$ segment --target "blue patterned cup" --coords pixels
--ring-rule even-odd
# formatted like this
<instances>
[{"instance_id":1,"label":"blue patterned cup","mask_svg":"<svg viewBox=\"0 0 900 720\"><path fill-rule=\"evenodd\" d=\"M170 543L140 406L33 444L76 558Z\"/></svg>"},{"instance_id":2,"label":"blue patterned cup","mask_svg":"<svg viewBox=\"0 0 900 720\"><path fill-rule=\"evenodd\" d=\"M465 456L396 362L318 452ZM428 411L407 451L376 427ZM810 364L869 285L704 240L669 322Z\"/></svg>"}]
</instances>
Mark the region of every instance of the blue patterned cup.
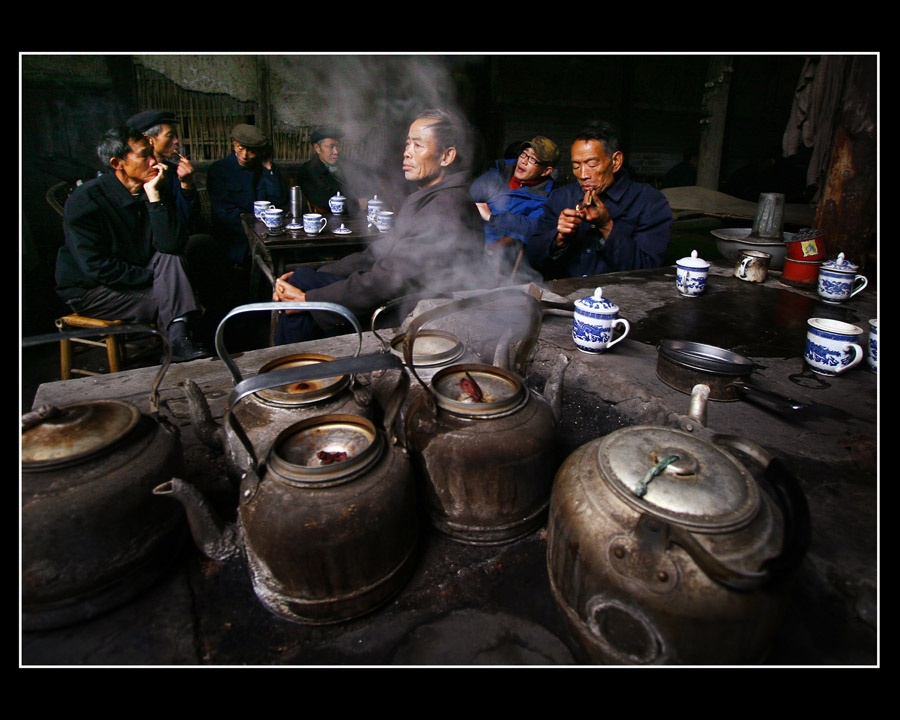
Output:
<instances>
[{"instance_id":1,"label":"blue patterned cup","mask_svg":"<svg viewBox=\"0 0 900 720\"><path fill-rule=\"evenodd\" d=\"M690 256L676 261L676 288L681 295L688 297L695 297L701 295L706 289L708 274L710 263L698 257L698 253L695 249Z\"/></svg>"},{"instance_id":2,"label":"blue patterned cup","mask_svg":"<svg viewBox=\"0 0 900 720\"><path fill-rule=\"evenodd\" d=\"M844 302L863 290L867 286L868 280L866 276L857 274L859 266L845 259L844 253L840 253L835 260L821 263L818 276L817 293L823 301L835 304Z\"/></svg>"},{"instance_id":3,"label":"blue patterned cup","mask_svg":"<svg viewBox=\"0 0 900 720\"><path fill-rule=\"evenodd\" d=\"M845 322L823 318L811 318L807 320L808 329L804 357L807 364L813 372L828 376L835 376L857 365L864 357L864 352L859 340L865 331L861 328Z\"/></svg>"},{"instance_id":4,"label":"blue patterned cup","mask_svg":"<svg viewBox=\"0 0 900 720\"><path fill-rule=\"evenodd\" d=\"M630 330L630 324L626 319L618 317L619 308L614 303L602 297L602 288L597 287L592 295L576 301L573 322L573 339L578 350L592 355L604 352L625 338ZM621 333L613 339L614 330L621 327Z\"/></svg>"},{"instance_id":5,"label":"blue patterned cup","mask_svg":"<svg viewBox=\"0 0 900 720\"><path fill-rule=\"evenodd\" d=\"M878 370L878 319L868 319L869 328L868 341L868 348L867 361L870 369L877 374Z\"/></svg>"}]
</instances>

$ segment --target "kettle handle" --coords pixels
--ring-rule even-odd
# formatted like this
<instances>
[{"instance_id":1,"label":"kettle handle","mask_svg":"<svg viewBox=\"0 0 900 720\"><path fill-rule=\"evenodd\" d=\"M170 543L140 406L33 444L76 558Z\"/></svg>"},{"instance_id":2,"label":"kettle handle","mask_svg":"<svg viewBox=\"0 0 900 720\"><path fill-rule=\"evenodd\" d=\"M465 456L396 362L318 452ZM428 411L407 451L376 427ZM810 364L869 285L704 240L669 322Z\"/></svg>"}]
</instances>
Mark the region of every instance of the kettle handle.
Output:
<instances>
[{"instance_id":1,"label":"kettle handle","mask_svg":"<svg viewBox=\"0 0 900 720\"><path fill-rule=\"evenodd\" d=\"M379 335L376 329L376 319L384 312L406 303L416 302L427 299L439 299L452 297L444 293L413 293L396 298L385 303L376 309L371 316L371 330L373 334L382 344L383 348L383 352L390 352L391 342Z\"/></svg>"},{"instance_id":2,"label":"kettle handle","mask_svg":"<svg viewBox=\"0 0 900 720\"><path fill-rule=\"evenodd\" d=\"M402 363L396 355L379 352L360 356L350 356L326 362L291 367L260 374L237 383L230 393L226 407L225 418L241 442L251 459L251 464L259 476L259 462L248 438L234 412L237 403L247 396L258 391L284 385L340 375L368 372L385 369L402 369ZM384 426L389 433L408 389L408 377L401 371L401 383L394 392L385 411ZM272 305L285 305L280 302ZM307 303L296 303L302 305Z\"/></svg>"},{"instance_id":3,"label":"kettle handle","mask_svg":"<svg viewBox=\"0 0 900 720\"><path fill-rule=\"evenodd\" d=\"M230 372L235 386L243 380L240 371L225 347L224 340L224 326L229 319L239 314L248 312L265 310L274 311L293 309L308 311L327 311L339 314L349 321L357 333L358 343L355 356L359 355L362 345L362 332L358 321L354 314L346 307L334 303L322 302L302 302L281 301L277 302L264 302L241 305L230 310L220 322L217 328L215 336L215 347L218 354Z\"/></svg>"},{"instance_id":4,"label":"kettle handle","mask_svg":"<svg viewBox=\"0 0 900 720\"><path fill-rule=\"evenodd\" d=\"M421 314L412 320L403 342L405 364L416 379L428 392L434 406L431 388L423 382L416 371L413 359L413 346L419 330L423 325L437 317L454 313L467 308L483 305L498 299L507 297L528 299L528 307L532 315L532 324L528 334L532 341L520 348L516 362L517 366L522 364L536 341L537 330L542 319L542 310L539 299L532 294L517 287L509 287L456 300L432 309Z\"/></svg>"},{"instance_id":5,"label":"kettle handle","mask_svg":"<svg viewBox=\"0 0 900 720\"><path fill-rule=\"evenodd\" d=\"M152 384L149 400L150 410L154 417L158 416L159 398L159 389L162 379L171 363L172 355L171 345L166 335L157 329L143 324L123 324L100 328L90 328L45 334L23 338L21 347L26 347L53 342L58 342L62 339L95 337L122 334L150 333L158 336L163 342L165 356Z\"/></svg>"},{"instance_id":6,"label":"kettle handle","mask_svg":"<svg viewBox=\"0 0 900 720\"><path fill-rule=\"evenodd\" d=\"M714 434L711 439L715 443L731 447L743 452L754 459L764 467L764 475L772 494L784 517L785 534L781 554L766 561L765 568L772 575L772 580L781 579L799 566L808 549L811 536L811 520L807 498L798 480L783 461L755 443L739 436L720 434Z\"/></svg>"}]
</instances>

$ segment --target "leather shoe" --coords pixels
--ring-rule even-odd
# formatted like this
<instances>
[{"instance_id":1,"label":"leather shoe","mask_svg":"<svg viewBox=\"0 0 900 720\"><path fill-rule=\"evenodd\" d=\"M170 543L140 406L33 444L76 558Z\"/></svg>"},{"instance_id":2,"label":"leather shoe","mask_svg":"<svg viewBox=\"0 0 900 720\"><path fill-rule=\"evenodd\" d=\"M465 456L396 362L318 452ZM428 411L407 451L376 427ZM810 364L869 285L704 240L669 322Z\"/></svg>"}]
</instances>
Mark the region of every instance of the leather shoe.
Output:
<instances>
[{"instance_id":1,"label":"leather shoe","mask_svg":"<svg viewBox=\"0 0 900 720\"><path fill-rule=\"evenodd\" d=\"M171 344L172 348L172 363L179 363L192 360L211 357L212 353L202 344L189 335L185 335L174 339ZM162 357L161 364L165 361L165 356Z\"/></svg>"}]
</instances>

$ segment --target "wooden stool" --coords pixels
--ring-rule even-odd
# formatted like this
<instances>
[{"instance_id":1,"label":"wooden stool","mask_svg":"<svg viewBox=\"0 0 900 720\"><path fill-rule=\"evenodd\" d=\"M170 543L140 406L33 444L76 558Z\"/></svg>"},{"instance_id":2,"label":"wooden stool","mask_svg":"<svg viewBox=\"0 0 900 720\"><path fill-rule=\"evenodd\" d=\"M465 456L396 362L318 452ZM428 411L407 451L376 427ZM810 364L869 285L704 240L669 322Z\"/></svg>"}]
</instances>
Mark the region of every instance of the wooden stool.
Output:
<instances>
[{"instance_id":1,"label":"wooden stool","mask_svg":"<svg viewBox=\"0 0 900 720\"><path fill-rule=\"evenodd\" d=\"M104 374L97 372L73 367L73 343L106 348L109 372L114 373L120 371L123 358L123 350L118 334L105 336L100 340L81 338L69 338L60 340L60 362L61 376L63 380L71 379L73 374L93 376ZM71 314L57 319L55 324L61 333L71 329L92 328L105 328L121 324L121 320L106 320Z\"/></svg>"}]
</instances>

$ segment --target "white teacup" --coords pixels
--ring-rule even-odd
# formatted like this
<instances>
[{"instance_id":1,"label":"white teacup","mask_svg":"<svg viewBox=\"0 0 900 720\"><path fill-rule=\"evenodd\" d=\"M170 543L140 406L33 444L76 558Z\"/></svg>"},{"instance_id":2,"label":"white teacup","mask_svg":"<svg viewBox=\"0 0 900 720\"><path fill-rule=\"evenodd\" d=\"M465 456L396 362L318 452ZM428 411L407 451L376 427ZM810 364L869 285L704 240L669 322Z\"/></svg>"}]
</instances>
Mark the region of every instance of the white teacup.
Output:
<instances>
[{"instance_id":1,"label":"white teacup","mask_svg":"<svg viewBox=\"0 0 900 720\"><path fill-rule=\"evenodd\" d=\"M379 211L375 218L375 224L380 232L385 232L393 226L394 222L394 212L390 211Z\"/></svg>"},{"instance_id":2,"label":"white teacup","mask_svg":"<svg viewBox=\"0 0 900 720\"><path fill-rule=\"evenodd\" d=\"M264 211L261 218L269 231L278 231L284 227L284 211L276 207L272 206L272 207Z\"/></svg>"},{"instance_id":3,"label":"white teacup","mask_svg":"<svg viewBox=\"0 0 900 720\"><path fill-rule=\"evenodd\" d=\"M868 341L868 348L867 361L870 369L877 374L878 370L878 319L868 319L869 328Z\"/></svg>"},{"instance_id":4,"label":"white teacup","mask_svg":"<svg viewBox=\"0 0 900 720\"><path fill-rule=\"evenodd\" d=\"M275 205L268 201L262 200L258 200L253 203L254 214L256 218L262 220L263 218L263 213L267 210L275 208Z\"/></svg>"},{"instance_id":5,"label":"white teacup","mask_svg":"<svg viewBox=\"0 0 900 720\"><path fill-rule=\"evenodd\" d=\"M698 257L697 251L693 249L691 256L682 258L676 261L676 288L684 297L695 297L701 295L706 288L710 263Z\"/></svg>"},{"instance_id":6,"label":"white teacup","mask_svg":"<svg viewBox=\"0 0 900 720\"><path fill-rule=\"evenodd\" d=\"M864 357L864 352L859 340L865 331L858 326L836 320L824 318L810 318L807 322L808 327L804 357L807 364L813 372L823 375L835 376L857 365Z\"/></svg>"},{"instance_id":7,"label":"white teacup","mask_svg":"<svg viewBox=\"0 0 900 720\"><path fill-rule=\"evenodd\" d=\"M626 319L618 317L619 308L614 303L602 297L602 288L597 287L592 295L576 301L573 322L573 339L577 348L582 352L593 354L604 352L625 338L630 330L630 324ZM621 328L621 333L613 339L613 332L616 327Z\"/></svg>"},{"instance_id":8,"label":"white teacup","mask_svg":"<svg viewBox=\"0 0 900 720\"><path fill-rule=\"evenodd\" d=\"M327 224L327 219L322 214L316 213L307 213L303 215L303 227L305 232L310 235L317 235L322 231Z\"/></svg>"}]
</instances>

